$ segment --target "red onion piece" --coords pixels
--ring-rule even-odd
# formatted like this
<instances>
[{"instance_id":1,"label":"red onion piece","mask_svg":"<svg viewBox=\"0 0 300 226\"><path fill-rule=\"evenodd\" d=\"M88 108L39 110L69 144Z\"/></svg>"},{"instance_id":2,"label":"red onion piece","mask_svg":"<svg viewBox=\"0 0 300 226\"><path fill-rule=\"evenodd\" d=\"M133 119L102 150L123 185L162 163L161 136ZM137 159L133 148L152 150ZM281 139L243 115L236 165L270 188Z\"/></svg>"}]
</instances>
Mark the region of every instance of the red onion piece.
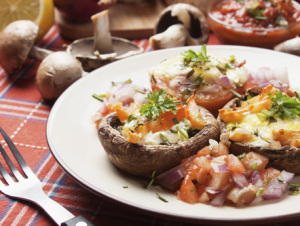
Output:
<instances>
[{"instance_id":1,"label":"red onion piece","mask_svg":"<svg viewBox=\"0 0 300 226\"><path fill-rule=\"evenodd\" d=\"M173 191L179 189L181 182L185 175L186 169L186 165L190 163L194 160L195 156L190 156L186 161L179 165L163 173L162 173L155 178L155 181L165 188Z\"/></svg>"},{"instance_id":2,"label":"red onion piece","mask_svg":"<svg viewBox=\"0 0 300 226\"><path fill-rule=\"evenodd\" d=\"M279 182L277 178L274 178L266 185L265 190L262 195L263 198L266 199L277 199L281 198L284 193L288 188L288 184L287 183L283 183Z\"/></svg>"},{"instance_id":3,"label":"red onion piece","mask_svg":"<svg viewBox=\"0 0 300 226\"><path fill-rule=\"evenodd\" d=\"M215 189L211 187L205 187L205 191L210 194L217 194L221 192L221 190Z\"/></svg>"},{"instance_id":4,"label":"red onion piece","mask_svg":"<svg viewBox=\"0 0 300 226\"><path fill-rule=\"evenodd\" d=\"M231 85L230 81L228 77L224 75L221 75L220 77L221 85L223 88L227 88Z\"/></svg>"},{"instance_id":5,"label":"red onion piece","mask_svg":"<svg viewBox=\"0 0 300 226\"><path fill-rule=\"evenodd\" d=\"M280 173L282 174L280 175L283 180L287 183L290 183L294 177L295 174L293 173L288 172L284 170Z\"/></svg>"},{"instance_id":6,"label":"red onion piece","mask_svg":"<svg viewBox=\"0 0 300 226\"><path fill-rule=\"evenodd\" d=\"M236 184L238 188L243 188L248 186L249 184L248 180L247 179L244 174L235 172L232 172L232 178L235 183Z\"/></svg>"},{"instance_id":7,"label":"red onion piece","mask_svg":"<svg viewBox=\"0 0 300 226\"><path fill-rule=\"evenodd\" d=\"M126 106L133 102L137 101L138 99L141 103L144 100L147 95L148 90L143 87L134 84L130 84L124 83L117 86L113 87L113 92L112 90L113 95L108 99L108 103L111 103L122 102L123 106Z\"/></svg>"},{"instance_id":8,"label":"red onion piece","mask_svg":"<svg viewBox=\"0 0 300 226\"><path fill-rule=\"evenodd\" d=\"M214 85L216 84L210 86L206 86L200 90L201 93L205 93L207 94L212 93L216 93L222 91L222 86L218 85Z\"/></svg>"},{"instance_id":9,"label":"red onion piece","mask_svg":"<svg viewBox=\"0 0 300 226\"><path fill-rule=\"evenodd\" d=\"M229 171L227 166L224 164L220 164L212 162L211 165L214 170L216 173L221 172L225 172Z\"/></svg>"},{"instance_id":10,"label":"red onion piece","mask_svg":"<svg viewBox=\"0 0 300 226\"><path fill-rule=\"evenodd\" d=\"M256 189L257 190L263 186L264 184L260 173L256 170L254 170L252 174L250 179L250 183L254 185Z\"/></svg>"},{"instance_id":11,"label":"red onion piece","mask_svg":"<svg viewBox=\"0 0 300 226\"><path fill-rule=\"evenodd\" d=\"M262 202L264 199L263 200L262 196L256 196L250 203L250 205L257 205L257 204Z\"/></svg>"},{"instance_id":12,"label":"red onion piece","mask_svg":"<svg viewBox=\"0 0 300 226\"><path fill-rule=\"evenodd\" d=\"M264 83L269 83L270 80L277 80L289 86L288 71L287 67L280 68L274 69L272 69L265 67L257 69L255 72L251 72L249 76L253 83L259 84Z\"/></svg>"},{"instance_id":13,"label":"red onion piece","mask_svg":"<svg viewBox=\"0 0 300 226\"><path fill-rule=\"evenodd\" d=\"M270 80L270 81L258 84L260 87L265 88L267 86L271 84L276 88L280 90L280 91L285 93L287 92L289 87L287 86L289 85L285 84L278 80Z\"/></svg>"},{"instance_id":14,"label":"red onion piece","mask_svg":"<svg viewBox=\"0 0 300 226\"><path fill-rule=\"evenodd\" d=\"M228 192L225 191L221 192L214 197L211 201L210 204L213 206L222 206L225 201L227 193Z\"/></svg>"}]
</instances>

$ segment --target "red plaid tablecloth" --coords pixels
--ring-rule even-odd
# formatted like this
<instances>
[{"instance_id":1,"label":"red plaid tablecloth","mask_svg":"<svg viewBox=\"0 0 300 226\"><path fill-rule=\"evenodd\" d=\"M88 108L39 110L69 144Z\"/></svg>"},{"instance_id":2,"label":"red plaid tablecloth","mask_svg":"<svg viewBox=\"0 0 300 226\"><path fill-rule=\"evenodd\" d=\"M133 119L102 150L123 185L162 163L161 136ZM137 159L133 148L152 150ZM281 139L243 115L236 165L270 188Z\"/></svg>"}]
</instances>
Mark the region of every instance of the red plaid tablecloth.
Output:
<instances>
[{"instance_id":1,"label":"red plaid tablecloth","mask_svg":"<svg viewBox=\"0 0 300 226\"><path fill-rule=\"evenodd\" d=\"M46 135L46 128L47 118L51 109L51 104L44 102L39 93L35 87L35 76L39 63L34 60L27 60L22 71L17 75L9 78L0 66L0 125L8 134L12 139L28 164L43 184L43 188L47 195L62 205L75 215L82 215L97 225L189 225L185 223L176 222L171 219L162 219L157 216L151 216L144 213L140 213L97 196L86 190L74 182L60 167L52 156L47 144ZM52 221L41 209L30 203L11 199L0 193L0 225L53 225ZM55 24L45 37L37 45L54 51L63 50L63 45L69 43L60 37ZM135 40L134 42L145 49L145 51L152 51L147 40ZM211 36L208 44L219 44L215 37ZM284 225L297 225L297 223L290 223ZM0 142L3 143L2 136Z\"/></svg>"}]
</instances>

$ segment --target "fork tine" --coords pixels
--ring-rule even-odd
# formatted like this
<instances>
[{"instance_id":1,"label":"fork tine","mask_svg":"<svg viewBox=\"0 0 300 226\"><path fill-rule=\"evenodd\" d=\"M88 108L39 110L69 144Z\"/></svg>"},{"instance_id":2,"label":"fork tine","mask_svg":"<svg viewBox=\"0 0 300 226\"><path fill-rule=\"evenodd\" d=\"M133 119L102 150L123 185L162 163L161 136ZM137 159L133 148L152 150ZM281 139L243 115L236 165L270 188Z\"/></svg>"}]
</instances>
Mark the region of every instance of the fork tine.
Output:
<instances>
[{"instance_id":1,"label":"fork tine","mask_svg":"<svg viewBox=\"0 0 300 226\"><path fill-rule=\"evenodd\" d=\"M5 169L1 163L0 164L0 172L7 183L8 184L10 184L14 182L13 180ZM0 144L1 148L2 148L2 147Z\"/></svg>"},{"instance_id":2,"label":"fork tine","mask_svg":"<svg viewBox=\"0 0 300 226\"><path fill-rule=\"evenodd\" d=\"M0 126L0 131L5 140L12 152L22 169L27 176L32 172L23 158L9 137L4 130ZM8 165L17 179L19 180L23 179L23 177L19 172L11 161L7 154L1 145L0 151Z\"/></svg>"}]
</instances>

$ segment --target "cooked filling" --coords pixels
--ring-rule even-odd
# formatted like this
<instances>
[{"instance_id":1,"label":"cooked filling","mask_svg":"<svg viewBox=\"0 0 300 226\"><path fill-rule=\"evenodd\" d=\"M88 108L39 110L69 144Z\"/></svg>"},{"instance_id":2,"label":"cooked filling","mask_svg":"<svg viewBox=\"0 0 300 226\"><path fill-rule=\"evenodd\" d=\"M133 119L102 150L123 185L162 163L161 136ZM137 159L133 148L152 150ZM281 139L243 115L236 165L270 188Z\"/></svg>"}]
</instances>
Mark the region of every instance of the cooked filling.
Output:
<instances>
[{"instance_id":1,"label":"cooked filling","mask_svg":"<svg viewBox=\"0 0 300 226\"><path fill-rule=\"evenodd\" d=\"M232 56L228 59L222 58L222 57L206 53L206 47L204 44L201 50L198 54L192 50L185 51L180 55L173 59L169 59L162 62L156 67L150 70L151 82L159 87L167 87L167 92L175 96L185 99L196 92L205 93L219 93L221 90L234 89L242 87L248 79L248 70L242 65L246 62L238 63L234 56Z\"/></svg>"},{"instance_id":2,"label":"cooked filling","mask_svg":"<svg viewBox=\"0 0 300 226\"><path fill-rule=\"evenodd\" d=\"M167 95L165 90L161 89L162 90L148 93L146 99L146 103L142 104L139 102L131 103L129 107L116 109L117 115L122 125L117 128L123 136L131 143L135 143L153 145L169 145L182 142L187 140L196 133L205 127L207 125L203 120L196 104L193 98L191 98L186 102L181 102L172 96L168 94Z\"/></svg>"},{"instance_id":3,"label":"cooked filling","mask_svg":"<svg viewBox=\"0 0 300 226\"><path fill-rule=\"evenodd\" d=\"M219 111L220 119L226 123L226 127L230 140L262 147L269 147L273 149L279 149L285 146L300 148L300 104L298 96L290 97L270 85L265 88L261 94L241 103L241 106L234 109L223 109Z\"/></svg>"}]
</instances>

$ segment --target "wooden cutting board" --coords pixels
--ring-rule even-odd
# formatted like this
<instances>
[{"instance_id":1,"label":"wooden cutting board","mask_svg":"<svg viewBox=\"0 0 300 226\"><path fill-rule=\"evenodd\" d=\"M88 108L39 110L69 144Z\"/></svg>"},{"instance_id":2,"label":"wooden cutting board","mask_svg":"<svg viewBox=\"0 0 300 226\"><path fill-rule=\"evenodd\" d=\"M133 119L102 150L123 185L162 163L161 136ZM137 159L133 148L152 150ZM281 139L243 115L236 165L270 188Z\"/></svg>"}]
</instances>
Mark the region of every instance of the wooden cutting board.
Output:
<instances>
[{"instance_id":1,"label":"wooden cutting board","mask_svg":"<svg viewBox=\"0 0 300 226\"><path fill-rule=\"evenodd\" d=\"M148 38L153 35L154 31L155 24L157 23L158 17L160 13L166 6L159 0L150 0L146 2L138 4L129 4L119 3L113 6L109 9L110 25L111 35L128 39L135 39ZM81 38L93 36L93 27L92 22L79 23L77 22L71 21L61 16L57 10L55 14L56 23L58 26L61 36L68 39L73 40Z\"/></svg>"}]
</instances>

